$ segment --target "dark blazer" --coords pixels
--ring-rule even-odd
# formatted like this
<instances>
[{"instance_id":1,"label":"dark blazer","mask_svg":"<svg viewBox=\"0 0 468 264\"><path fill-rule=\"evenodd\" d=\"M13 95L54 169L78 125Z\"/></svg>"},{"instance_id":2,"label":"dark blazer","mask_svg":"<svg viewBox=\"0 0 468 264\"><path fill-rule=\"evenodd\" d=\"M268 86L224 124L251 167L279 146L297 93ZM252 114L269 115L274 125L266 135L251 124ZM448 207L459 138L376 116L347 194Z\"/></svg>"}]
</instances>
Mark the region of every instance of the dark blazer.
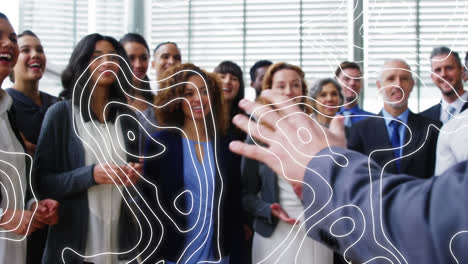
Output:
<instances>
[{"instance_id":1,"label":"dark blazer","mask_svg":"<svg viewBox=\"0 0 468 264\"><path fill-rule=\"evenodd\" d=\"M148 204L156 215L157 221L152 212L145 214L152 219L153 237L151 241L147 235L143 244L150 242L150 246L143 253L143 258L148 257L148 263L155 263L160 260L177 261L183 251L186 242L184 233L179 231L175 224L183 230L187 229L185 215L179 213L176 207L185 209L186 203L186 196L182 195L175 204L176 198L184 191L183 160L183 139L179 133L166 130L154 133L147 141L145 148L145 156L159 155L145 160L143 169L145 179L157 186L157 190L150 184L141 181L140 187ZM213 152L217 159L215 190L215 201L213 220L214 233L212 242L216 248L218 234L220 243L221 256L231 255L231 263L242 263L235 260L241 255L242 236L240 220L241 216L239 171L240 157L229 151L228 146L229 142L224 139L219 139ZM215 215L219 208L220 215ZM157 200L161 205L159 207ZM216 249L215 256L218 253Z\"/></svg>"},{"instance_id":2,"label":"dark blazer","mask_svg":"<svg viewBox=\"0 0 468 264\"><path fill-rule=\"evenodd\" d=\"M418 114L420 114L420 115L430 119L440 121L441 105L441 103L438 103ZM464 104L460 112L461 112L468 108L468 102Z\"/></svg>"},{"instance_id":3,"label":"dark blazer","mask_svg":"<svg viewBox=\"0 0 468 264\"><path fill-rule=\"evenodd\" d=\"M253 227L255 231L264 237L269 237L273 232L278 222L278 218L272 216L270 205L279 202L277 176L268 166L255 160L244 157L243 156L241 166L242 197L242 201L244 209L255 217ZM252 139L248 138L247 143L254 144Z\"/></svg>"},{"instance_id":4,"label":"dark blazer","mask_svg":"<svg viewBox=\"0 0 468 264\"><path fill-rule=\"evenodd\" d=\"M427 179L421 179L402 174L389 174L385 172L380 178L381 167L360 153L340 148L325 148L307 164L313 171L306 170L303 188L303 201L305 210L306 226L311 228L309 235L314 239L331 247L344 255L355 263L363 263L375 258L371 263L468 263L468 235L460 231L468 230L468 214L466 206L468 199L468 161L464 161L452 167L438 177ZM330 234L330 230L344 236L336 237ZM336 163L349 165L338 167ZM354 221L345 218L350 216Z\"/></svg>"},{"instance_id":5,"label":"dark blazer","mask_svg":"<svg viewBox=\"0 0 468 264\"><path fill-rule=\"evenodd\" d=\"M435 128L430 128L427 140L426 135L429 125L432 123L440 128L442 123L431 120L413 113L410 110L407 124L412 133L406 129L405 136L405 143L411 141L403 148L403 156L410 154L409 156L403 157L400 161L400 172L422 178L428 178L433 175L435 167L436 148L438 132ZM371 117L357 123L349 130L348 141L348 148L364 154L369 155L374 151L371 158L381 166L383 166L395 157L392 150L380 150L392 148L384 118L381 118L383 113L379 113L378 117ZM396 162L390 162L384 170L389 173L397 173Z\"/></svg>"},{"instance_id":6,"label":"dark blazer","mask_svg":"<svg viewBox=\"0 0 468 264\"><path fill-rule=\"evenodd\" d=\"M88 219L89 213L87 189L96 184L93 177L93 171L94 165L84 166L84 147L74 130L73 123L72 105L70 101L62 101L50 107L45 116L36 150L34 166L34 173L36 180L32 186L36 186L41 198L51 198L56 200L60 203L58 224L50 227L42 263L62 263L62 249L69 247L84 255L88 226ZM122 198L122 203L119 222L119 251L124 252L129 250L137 244L139 234L129 207ZM127 153L127 161L138 162L138 139L132 140L125 136L130 130L138 138L138 124L133 120L134 113L126 108L121 108L118 113L122 115L120 120L125 142L124 143ZM83 263L83 259L70 250L66 250L64 256L66 263ZM129 255L120 255L119 258L128 259L133 257ZM132 199L127 199L132 207ZM126 188L131 192L132 188Z\"/></svg>"}]
</instances>

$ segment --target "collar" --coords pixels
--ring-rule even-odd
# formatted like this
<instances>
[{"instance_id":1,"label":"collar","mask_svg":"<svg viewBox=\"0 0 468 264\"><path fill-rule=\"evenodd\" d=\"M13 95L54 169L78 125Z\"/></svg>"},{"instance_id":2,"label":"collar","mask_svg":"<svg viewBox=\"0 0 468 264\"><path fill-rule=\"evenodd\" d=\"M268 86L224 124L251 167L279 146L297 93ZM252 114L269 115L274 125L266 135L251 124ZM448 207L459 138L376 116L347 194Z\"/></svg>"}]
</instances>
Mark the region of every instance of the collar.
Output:
<instances>
[{"instance_id":1,"label":"collar","mask_svg":"<svg viewBox=\"0 0 468 264\"><path fill-rule=\"evenodd\" d=\"M0 88L0 116L8 111L9 111L12 105L13 101L8 93L4 91L4 90Z\"/></svg>"},{"instance_id":2,"label":"collar","mask_svg":"<svg viewBox=\"0 0 468 264\"><path fill-rule=\"evenodd\" d=\"M341 114L345 111L349 111L354 114L358 113L360 109L359 105L357 105L349 109L344 108L346 107L341 107L337 114Z\"/></svg>"},{"instance_id":3,"label":"collar","mask_svg":"<svg viewBox=\"0 0 468 264\"><path fill-rule=\"evenodd\" d=\"M408 120L409 113L409 109L408 107L405 111L398 116L396 117L394 117L387 112L386 113L385 109L382 109L382 115L384 118L386 126L388 127L390 122L395 119L398 119L404 123L407 124Z\"/></svg>"},{"instance_id":4,"label":"collar","mask_svg":"<svg viewBox=\"0 0 468 264\"><path fill-rule=\"evenodd\" d=\"M442 100L441 105L443 109L448 109L449 106L453 107L457 110L456 111L455 113L459 113L461 110L466 101L468 101L468 92L465 90L463 90L463 94L458 97L460 98L451 103L449 103L443 99Z\"/></svg>"}]
</instances>

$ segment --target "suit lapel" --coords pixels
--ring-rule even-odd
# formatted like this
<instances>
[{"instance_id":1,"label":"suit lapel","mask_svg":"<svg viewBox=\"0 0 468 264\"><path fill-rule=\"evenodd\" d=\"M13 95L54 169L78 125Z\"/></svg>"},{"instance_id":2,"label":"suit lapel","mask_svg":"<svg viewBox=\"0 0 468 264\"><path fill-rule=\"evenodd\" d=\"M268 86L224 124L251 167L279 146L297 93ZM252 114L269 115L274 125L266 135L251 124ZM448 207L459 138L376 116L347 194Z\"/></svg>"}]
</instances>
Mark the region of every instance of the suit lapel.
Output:
<instances>
[{"instance_id":1,"label":"suit lapel","mask_svg":"<svg viewBox=\"0 0 468 264\"><path fill-rule=\"evenodd\" d=\"M383 135L384 140L380 137L376 136L370 137L371 138L375 140L376 141L372 144L374 145L385 148L391 148L392 146L390 139L390 135L389 135L385 121L385 117L384 119L383 116L382 112L381 112L377 115L383 118L374 118L374 126L375 130L374 131L375 135Z\"/></svg>"},{"instance_id":2,"label":"suit lapel","mask_svg":"<svg viewBox=\"0 0 468 264\"><path fill-rule=\"evenodd\" d=\"M386 124L381 111L378 115L383 118L374 118L374 122L372 129L369 133L369 141L372 140L371 145L374 150L383 149L391 149L392 147L390 136L388 132ZM385 150L387 151L382 151L378 154L373 155L379 155L384 162L394 159L394 155L392 150ZM386 167L386 171L393 172L397 172L396 163L391 161ZM377 136L381 134L383 136Z\"/></svg>"},{"instance_id":3,"label":"suit lapel","mask_svg":"<svg viewBox=\"0 0 468 264\"><path fill-rule=\"evenodd\" d=\"M428 128L424 126L424 128L419 125L419 120L418 116L410 111L408 116L408 120L407 124L408 128L406 128L405 135L405 144L408 143L408 145L403 148L403 156L404 156L413 152L422 144L421 141L422 136L426 134ZM411 163L415 155L410 155L400 160L400 171L404 171Z\"/></svg>"},{"instance_id":4,"label":"suit lapel","mask_svg":"<svg viewBox=\"0 0 468 264\"><path fill-rule=\"evenodd\" d=\"M468 109L468 102L465 102L463 106L464 107L462 107L460 112L462 112L467 109Z\"/></svg>"}]
</instances>

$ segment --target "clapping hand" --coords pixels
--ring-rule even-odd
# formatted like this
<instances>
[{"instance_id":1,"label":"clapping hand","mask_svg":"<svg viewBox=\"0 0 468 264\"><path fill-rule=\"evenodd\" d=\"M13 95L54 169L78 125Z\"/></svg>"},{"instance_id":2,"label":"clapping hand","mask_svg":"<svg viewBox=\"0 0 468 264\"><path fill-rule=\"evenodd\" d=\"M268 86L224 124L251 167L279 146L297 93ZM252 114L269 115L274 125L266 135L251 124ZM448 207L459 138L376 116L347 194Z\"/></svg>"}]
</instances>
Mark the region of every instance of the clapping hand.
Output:
<instances>
[{"instance_id":1,"label":"clapping hand","mask_svg":"<svg viewBox=\"0 0 468 264\"><path fill-rule=\"evenodd\" d=\"M36 210L33 220L33 225L37 228L41 228L45 226L46 225L53 225L57 224L58 220L58 212L59 204L56 200L50 199L45 199L38 202L35 202L32 206L32 211ZM37 206L37 211L36 209Z\"/></svg>"}]
</instances>

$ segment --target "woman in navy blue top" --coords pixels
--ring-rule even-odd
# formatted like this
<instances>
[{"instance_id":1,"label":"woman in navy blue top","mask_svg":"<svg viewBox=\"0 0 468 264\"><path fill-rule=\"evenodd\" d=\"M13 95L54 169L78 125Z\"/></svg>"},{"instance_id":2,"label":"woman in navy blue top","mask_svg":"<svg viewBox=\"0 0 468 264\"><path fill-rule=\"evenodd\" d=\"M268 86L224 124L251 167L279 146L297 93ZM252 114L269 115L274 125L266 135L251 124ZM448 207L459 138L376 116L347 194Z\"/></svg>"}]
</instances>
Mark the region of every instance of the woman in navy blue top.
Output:
<instances>
[{"instance_id":1,"label":"woman in navy blue top","mask_svg":"<svg viewBox=\"0 0 468 264\"><path fill-rule=\"evenodd\" d=\"M145 180L144 193L151 210L147 215L153 218L152 230L146 232L151 243L146 248L144 254L151 264L164 259L168 263L196 263L204 261L214 261L220 263L240 263L237 259L240 255L241 241L239 179L239 157L230 152L224 134L228 125L226 110L222 102L222 92L216 75L207 73L192 64L181 64L167 70L164 77L170 77L162 83L155 101L158 124L162 129L146 141L145 160L143 169Z\"/></svg>"},{"instance_id":2,"label":"woman in navy blue top","mask_svg":"<svg viewBox=\"0 0 468 264\"><path fill-rule=\"evenodd\" d=\"M16 113L15 120L18 128L25 143L26 149L30 155L34 155L35 149L46 110L57 101L57 98L39 90L39 82L45 72L46 64L46 56L40 40L32 31L27 30L18 35L19 56L13 72L14 73L11 77L14 84L12 88L6 90L12 98Z\"/></svg>"}]
</instances>

